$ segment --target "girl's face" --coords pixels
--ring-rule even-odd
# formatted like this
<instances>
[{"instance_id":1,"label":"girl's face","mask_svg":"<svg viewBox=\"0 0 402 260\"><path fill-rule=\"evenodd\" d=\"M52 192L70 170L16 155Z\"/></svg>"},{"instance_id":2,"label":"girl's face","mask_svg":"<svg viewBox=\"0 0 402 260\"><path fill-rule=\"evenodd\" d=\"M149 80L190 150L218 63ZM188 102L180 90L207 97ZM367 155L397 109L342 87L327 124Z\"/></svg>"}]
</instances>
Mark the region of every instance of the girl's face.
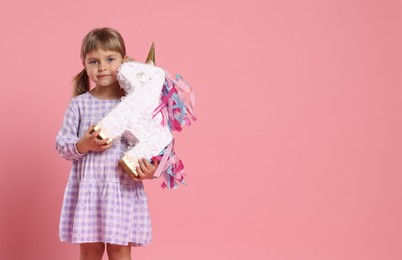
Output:
<instances>
[{"instance_id":1,"label":"girl's face","mask_svg":"<svg viewBox=\"0 0 402 260\"><path fill-rule=\"evenodd\" d=\"M123 57L119 52L111 51L105 51L101 49L98 49L90 52L86 55L83 63L87 73L91 81L95 83L97 87L105 87L114 85L118 84L116 78L117 71L120 66L123 62Z\"/></svg>"}]
</instances>

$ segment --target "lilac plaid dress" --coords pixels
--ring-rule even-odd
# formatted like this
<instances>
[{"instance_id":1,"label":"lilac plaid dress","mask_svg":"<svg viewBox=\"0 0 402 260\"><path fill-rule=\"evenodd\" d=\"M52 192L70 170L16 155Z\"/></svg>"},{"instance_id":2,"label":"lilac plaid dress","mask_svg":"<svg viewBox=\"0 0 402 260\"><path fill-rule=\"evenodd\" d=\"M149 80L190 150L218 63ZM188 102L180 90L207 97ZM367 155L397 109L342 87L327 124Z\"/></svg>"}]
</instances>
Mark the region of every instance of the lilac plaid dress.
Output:
<instances>
[{"instance_id":1,"label":"lilac plaid dress","mask_svg":"<svg viewBox=\"0 0 402 260\"><path fill-rule=\"evenodd\" d=\"M76 149L75 144L90 126L98 122L113 108L119 103L121 99L113 100L105 100L97 99L88 92L74 98L71 102L66 112L63 125L56 138L56 148L63 158L73 161L72 167L65 191L61 214L59 230L60 240L64 242L78 243L101 242L122 245L126 245L131 242L135 246L145 245L151 241L151 225L147 202L147 197L142 183L133 181L118 165L118 161L125 150L127 145L123 138L119 140L115 139L111 148L102 152L90 152L81 155Z\"/></svg>"}]
</instances>

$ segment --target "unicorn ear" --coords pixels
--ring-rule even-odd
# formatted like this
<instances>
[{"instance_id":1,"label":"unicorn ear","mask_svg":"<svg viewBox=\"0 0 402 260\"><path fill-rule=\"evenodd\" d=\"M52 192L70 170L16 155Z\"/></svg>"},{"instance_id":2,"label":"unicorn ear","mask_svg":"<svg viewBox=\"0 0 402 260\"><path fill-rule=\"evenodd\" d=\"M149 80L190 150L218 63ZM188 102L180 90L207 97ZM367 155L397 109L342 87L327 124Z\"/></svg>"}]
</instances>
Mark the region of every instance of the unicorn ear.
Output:
<instances>
[{"instance_id":1,"label":"unicorn ear","mask_svg":"<svg viewBox=\"0 0 402 260\"><path fill-rule=\"evenodd\" d=\"M155 49L154 42L153 42L150 49L146 60L145 63L147 63L155 65Z\"/></svg>"}]
</instances>

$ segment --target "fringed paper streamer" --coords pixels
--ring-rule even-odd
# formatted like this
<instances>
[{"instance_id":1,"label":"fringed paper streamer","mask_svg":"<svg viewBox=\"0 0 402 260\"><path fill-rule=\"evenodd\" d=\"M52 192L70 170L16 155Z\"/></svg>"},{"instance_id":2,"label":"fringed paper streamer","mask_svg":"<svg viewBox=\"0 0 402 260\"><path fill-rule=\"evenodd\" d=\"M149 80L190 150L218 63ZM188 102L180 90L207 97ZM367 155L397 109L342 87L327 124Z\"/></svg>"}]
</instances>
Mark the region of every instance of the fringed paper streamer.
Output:
<instances>
[{"instance_id":1,"label":"fringed paper streamer","mask_svg":"<svg viewBox=\"0 0 402 260\"><path fill-rule=\"evenodd\" d=\"M171 131L176 131L180 132L183 125L191 125L191 120L195 122L196 118L194 111L193 113L193 108L195 104L195 95L192 91L189 85L182 76L176 74L176 78L172 78L167 72L166 77L164 85L162 89L161 102L159 106L155 110L154 116L160 112L161 112L163 120L162 119L162 124L165 125L167 124ZM190 97L190 105L186 104L185 93L188 93Z\"/></svg>"},{"instance_id":2,"label":"fringed paper streamer","mask_svg":"<svg viewBox=\"0 0 402 260\"><path fill-rule=\"evenodd\" d=\"M191 121L195 121L196 117L193 111L195 103L195 95L192 91L189 85L182 76L178 75L174 78L167 73L166 74L165 82L162 89L161 102L159 106L155 109L154 116L160 112L162 115L162 125L167 125L171 131L181 131L183 125L191 125ZM163 173L164 181L161 186L163 188L173 189L178 187L178 183L181 183L185 185L184 178L184 166L181 160L177 156L174 151L174 139L159 155L152 158L152 160L157 160L160 162L157 170L153 176L158 177ZM186 94L188 94L190 99L189 104L186 104Z\"/></svg>"},{"instance_id":3,"label":"fringed paper streamer","mask_svg":"<svg viewBox=\"0 0 402 260\"><path fill-rule=\"evenodd\" d=\"M152 161L158 160L159 164L157 170L153 176L158 177L163 173L164 182L161 185L162 188L174 189L178 187L178 183L186 185L184 178L185 174L184 173L184 166L181 160L177 156L174 151L173 146L174 148L174 139L159 155L152 157Z\"/></svg>"}]
</instances>

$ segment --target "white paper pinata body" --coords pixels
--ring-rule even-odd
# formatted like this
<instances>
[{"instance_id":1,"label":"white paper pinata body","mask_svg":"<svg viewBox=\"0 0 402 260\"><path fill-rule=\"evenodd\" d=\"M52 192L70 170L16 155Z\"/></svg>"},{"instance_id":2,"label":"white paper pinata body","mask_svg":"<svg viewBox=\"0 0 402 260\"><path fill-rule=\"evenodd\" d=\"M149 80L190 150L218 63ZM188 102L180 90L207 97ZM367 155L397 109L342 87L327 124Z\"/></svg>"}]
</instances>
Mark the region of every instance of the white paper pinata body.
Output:
<instances>
[{"instance_id":1,"label":"white paper pinata body","mask_svg":"<svg viewBox=\"0 0 402 260\"><path fill-rule=\"evenodd\" d=\"M168 127L161 124L163 116L159 113L154 116L154 111L160 103L161 92L165 79L165 73L163 69L152 65L135 62L124 63L120 68L117 77L121 86L127 93L120 103L105 117L98 123L97 128L100 128L104 136L113 139L120 136L125 136L133 146L129 148L122 159L129 167L132 171L136 175L135 168L138 165L138 159L145 157L149 159L157 155L172 141L173 137Z\"/></svg>"}]
</instances>

